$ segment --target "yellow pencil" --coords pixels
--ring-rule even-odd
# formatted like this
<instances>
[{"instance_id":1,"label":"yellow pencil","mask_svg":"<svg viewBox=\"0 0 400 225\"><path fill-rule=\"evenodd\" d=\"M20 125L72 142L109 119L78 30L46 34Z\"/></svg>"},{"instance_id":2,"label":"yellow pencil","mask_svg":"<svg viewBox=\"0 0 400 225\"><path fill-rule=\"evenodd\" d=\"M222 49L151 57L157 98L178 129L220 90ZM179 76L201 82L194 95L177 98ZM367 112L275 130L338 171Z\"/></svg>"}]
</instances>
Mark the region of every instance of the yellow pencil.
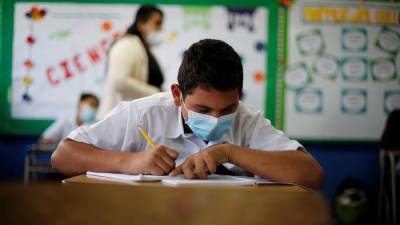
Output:
<instances>
[{"instance_id":1,"label":"yellow pencil","mask_svg":"<svg viewBox=\"0 0 400 225\"><path fill-rule=\"evenodd\" d=\"M137 126L140 132L147 142L151 147L154 147L154 144L150 137L148 135L143 128L139 125Z\"/></svg>"}]
</instances>

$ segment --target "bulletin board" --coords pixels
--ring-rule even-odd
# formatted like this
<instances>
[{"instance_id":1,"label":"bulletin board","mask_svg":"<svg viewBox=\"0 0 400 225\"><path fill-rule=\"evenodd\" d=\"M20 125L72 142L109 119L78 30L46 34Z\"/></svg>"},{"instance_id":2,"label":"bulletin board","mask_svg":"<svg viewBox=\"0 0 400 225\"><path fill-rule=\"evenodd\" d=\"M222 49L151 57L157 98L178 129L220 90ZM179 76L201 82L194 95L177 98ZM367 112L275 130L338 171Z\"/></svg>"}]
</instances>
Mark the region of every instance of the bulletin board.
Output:
<instances>
[{"instance_id":1,"label":"bulletin board","mask_svg":"<svg viewBox=\"0 0 400 225\"><path fill-rule=\"evenodd\" d=\"M282 94L283 102L281 107L279 124L289 136L302 140L319 141L378 141L383 131L387 116L394 108L400 108L400 25L400 4L346 2L334 1L322 1L298 0L288 8L287 59L287 65L281 77L284 90Z\"/></svg>"},{"instance_id":2,"label":"bulletin board","mask_svg":"<svg viewBox=\"0 0 400 225\"><path fill-rule=\"evenodd\" d=\"M141 3L150 1L138 1L134 2L126 0L68 1L60 2L44 0L46 1L11 1L1 2L1 36L0 43L2 63L0 81L0 133L28 135L38 135L57 117L65 114L74 115L80 93L85 92L95 93L101 100L106 72L107 53L109 46L119 38L133 21L134 14ZM267 117L274 105L274 101L267 102L267 91L274 97L275 82L268 83L270 76L275 78L277 59L277 19L278 5L277 1L269 1L253 0L249 1L207 0L185 1L181 0L165 1L154 1L164 13L164 43L159 47L152 49L160 64L165 76L163 90L169 91L169 86L176 81L177 73L183 53L192 43L204 38L214 38L223 40L232 45L241 57L244 68L244 84L243 101L256 109L264 111Z\"/></svg>"}]
</instances>

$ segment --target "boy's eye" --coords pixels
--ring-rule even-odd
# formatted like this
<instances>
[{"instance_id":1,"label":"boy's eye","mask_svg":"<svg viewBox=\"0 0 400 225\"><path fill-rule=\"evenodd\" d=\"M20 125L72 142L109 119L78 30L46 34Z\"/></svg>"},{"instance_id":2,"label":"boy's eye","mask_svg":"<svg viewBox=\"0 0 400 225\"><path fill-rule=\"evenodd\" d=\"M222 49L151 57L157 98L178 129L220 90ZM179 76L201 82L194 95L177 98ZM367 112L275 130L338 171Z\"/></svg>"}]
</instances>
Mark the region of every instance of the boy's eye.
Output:
<instances>
[{"instance_id":1,"label":"boy's eye","mask_svg":"<svg viewBox=\"0 0 400 225\"><path fill-rule=\"evenodd\" d=\"M205 114L209 113L211 111L208 109L203 109L199 111L200 113Z\"/></svg>"},{"instance_id":2,"label":"boy's eye","mask_svg":"<svg viewBox=\"0 0 400 225\"><path fill-rule=\"evenodd\" d=\"M221 112L224 114L228 114L232 112L232 111L231 107L230 109L225 109Z\"/></svg>"},{"instance_id":3,"label":"boy's eye","mask_svg":"<svg viewBox=\"0 0 400 225\"><path fill-rule=\"evenodd\" d=\"M235 107L232 107L225 109L221 112L224 114L228 114L232 113L237 109Z\"/></svg>"}]
</instances>

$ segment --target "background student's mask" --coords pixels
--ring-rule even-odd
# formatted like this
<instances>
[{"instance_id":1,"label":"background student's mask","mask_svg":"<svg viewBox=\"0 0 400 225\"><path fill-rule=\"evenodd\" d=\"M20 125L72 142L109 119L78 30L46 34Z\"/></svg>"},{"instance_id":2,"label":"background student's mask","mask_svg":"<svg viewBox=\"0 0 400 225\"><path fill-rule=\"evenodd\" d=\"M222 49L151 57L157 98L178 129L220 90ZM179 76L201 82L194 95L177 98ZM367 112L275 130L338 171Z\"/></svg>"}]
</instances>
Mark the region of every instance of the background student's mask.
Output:
<instances>
[{"instance_id":1,"label":"background student's mask","mask_svg":"<svg viewBox=\"0 0 400 225\"><path fill-rule=\"evenodd\" d=\"M88 105L84 105L81 110L79 115L84 124L93 123L95 120L96 110L95 108Z\"/></svg>"}]
</instances>

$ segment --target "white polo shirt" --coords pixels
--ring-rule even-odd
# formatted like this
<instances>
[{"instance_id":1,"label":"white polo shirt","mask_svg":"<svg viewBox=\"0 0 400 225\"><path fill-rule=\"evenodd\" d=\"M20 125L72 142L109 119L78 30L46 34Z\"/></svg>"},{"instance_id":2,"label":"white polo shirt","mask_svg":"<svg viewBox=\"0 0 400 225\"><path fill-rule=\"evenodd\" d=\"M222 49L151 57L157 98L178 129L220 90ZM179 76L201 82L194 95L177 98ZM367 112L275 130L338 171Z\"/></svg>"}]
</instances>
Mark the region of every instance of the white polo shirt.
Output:
<instances>
[{"instance_id":1,"label":"white polo shirt","mask_svg":"<svg viewBox=\"0 0 400 225\"><path fill-rule=\"evenodd\" d=\"M269 120L265 119L262 112L256 111L248 106L240 102L238 106L236 119L229 132L219 142L209 142L207 145L203 140L192 133L184 133L183 120L181 114L181 108L175 106L171 93L164 92L129 102L122 102L115 107L104 119L92 125L81 126L70 133L67 138L80 142L86 143L104 149L116 151L126 151L135 152L142 151L149 148L149 145L140 133L137 127L139 125L145 130L152 139L155 144L161 144L176 150L179 154L176 164L179 165L190 155L198 152L210 146L223 142L225 142L244 147L266 151L285 150L295 150L302 146L297 141L291 140L281 132L272 127ZM235 172L239 173L243 170L233 165L228 163L223 165Z\"/></svg>"},{"instance_id":2,"label":"white polo shirt","mask_svg":"<svg viewBox=\"0 0 400 225\"><path fill-rule=\"evenodd\" d=\"M54 143L58 143L65 139L68 135L72 131L78 127L78 125L76 121L76 115L65 115L56 119L56 121L47 128L42 135L41 138L45 139L49 139L53 140Z\"/></svg>"}]
</instances>

